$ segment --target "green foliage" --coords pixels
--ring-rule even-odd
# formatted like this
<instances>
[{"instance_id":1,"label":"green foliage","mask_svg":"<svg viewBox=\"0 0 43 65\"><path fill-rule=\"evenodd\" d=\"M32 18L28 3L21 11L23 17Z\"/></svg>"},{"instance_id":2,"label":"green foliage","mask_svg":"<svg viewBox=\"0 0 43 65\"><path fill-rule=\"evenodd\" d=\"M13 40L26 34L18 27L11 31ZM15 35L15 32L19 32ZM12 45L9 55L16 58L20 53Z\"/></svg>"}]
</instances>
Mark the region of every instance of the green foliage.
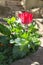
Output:
<instances>
[{"instance_id":1,"label":"green foliage","mask_svg":"<svg viewBox=\"0 0 43 65\"><path fill-rule=\"evenodd\" d=\"M0 65L10 65L12 62L12 47L8 45L4 45L6 46L0 46Z\"/></svg>"},{"instance_id":2,"label":"green foliage","mask_svg":"<svg viewBox=\"0 0 43 65\"><path fill-rule=\"evenodd\" d=\"M0 61L2 62L4 60L4 56L1 52L0 54Z\"/></svg>"},{"instance_id":3,"label":"green foliage","mask_svg":"<svg viewBox=\"0 0 43 65\"><path fill-rule=\"evenodd\" d=\"M16 18L14 17L10 18L11 19L7 18L4 18L4 19L9 25L15 22L16 20Z\"/></svg>"},{"instance_id":4,"label":"green foliage","mask_svg":"<svg viewBox=\"0 0 43 65\"><path fill-rule=\"evenodd\" d=\"M1 33L8 36L11 34L10 30L5 26L2 24L0 24L0 33Z\"/></svg>"},{"instance_id":5,"label":"green foliage","mask_svg":"<svg viewBox=\"0 0 43 65\"><path fill-rule=\"evenodd\" d=\"M8 23L10 31L11 31L11 34L14 30L14 23L16 20L16 18L14 17L10 18L4 18L4 20Z\"/></svg>"},{"instance_id":6,"label":"green foliage","mask_svg":"<svg viewBox=\"0 0 43 65\"><path fill-rule=\"evenodd\" d=\"M30 52L35 52L38 48L40 45L40 39L39 41L40 34L36 31L38 31L38 27L37 29L36 26L35 22L32 22L29 26L28 24L27 29L25 25L23 26L19 23L16 22L16 18L14 17L10 18L4 18L4 20L8 23L7 27L2 24L0 24L0 32L5 36L0 36L0 43L5 45L3 46L0 45L0 64L6 65L9 64L10 65L13 61L17 59L22 58L28 54L32 53ZM26 30L27 30L27 31L26 32Z\"/></svg>"},{"instance_id":7,"label":"green foliage","mask_svg":"<svg viewBox=\"0 0 43 65\"><path fill-rule=\"evenodd\" d=\"M9 43L9 40L7 36L0 36L0 43L1 43L5 45Z\"/></svg>"}]
</instances>

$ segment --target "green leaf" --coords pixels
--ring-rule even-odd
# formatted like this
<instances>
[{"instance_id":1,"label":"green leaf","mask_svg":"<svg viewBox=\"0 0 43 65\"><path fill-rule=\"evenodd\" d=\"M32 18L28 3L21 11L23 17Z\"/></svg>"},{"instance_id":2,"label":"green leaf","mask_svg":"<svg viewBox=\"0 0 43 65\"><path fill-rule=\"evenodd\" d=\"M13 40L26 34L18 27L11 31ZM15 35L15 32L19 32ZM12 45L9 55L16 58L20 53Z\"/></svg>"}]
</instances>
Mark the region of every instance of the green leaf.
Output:
<instances>
[{"instance_id":1,"label":"green leaf","mask_svg":"<svg viewBox=\"0 0 43 65\"><path fill-rule=\"evenodd\" d=\"M14 44L13 51L13 58L15 59L20 58L24 58L22 57L27 56L25 55L29 52L28 45L24 44L26 45L15 46Z\"/></svg>"},{"instance_id":2,"label":"green leaf","mask_svg":"<svg viewBox=\"0 0 43 65\"><path fill-rule=\"evenodd\" d=\"M1 33L8 36L11 34L10 30L5 26L2 24L0 24L0 33Z\"/></svg>"},{"instance_id":3,"label":"green leaf","mask_svg":"<svg viewBox=\"0 0 43 65\"><path fill-rule=\"evenodd\" d=\"M18 46L14 46L13 49L13 58L15 59L20 58L21 54L20 47Z\"/></svg>"},{"instance_id":4,"label":"green leaf","mask_svg":"<svg viewBox=\"0 0 43 65\"><path fill-rule=\"evenodd\" d=\"M11 22L15 22L16 20L15 16L14 18L13 16L11 19Z\"/></svg>"},{"instance_id":5,"label":"green leaf","mask_svg":"<svg viewBox=\"0 0 43 65\"><path fill-rule=\"evenodd\" d=\"M10 41L10 44L14 44L15 42L14 38L13 40L12 38Z\"/></svg>"},{"instance_id":6,"label":"green leaf","mask_svg":"<svg viewBox=\"0 0 43 65\"><path fill-rule=\"evenodd\" d=\"M8 37L6 36L0 36L0 43L4 44L8 44L9 42Z\"/></svg>"},{"instance_id":7,"label":"green leaf","mask_svg":"<svg viewBox=\"0 0 43 65\"><path fill-rule=\"evenodd\" d=\"M16 18L14 17L10 18L4 18L5 22L6 20L8 24L11 24L15 22L16 20Z\"/></svg>"},{"instance_id":8,"label":"green leaf","mask_svg":"<svg viewBox=\"0 0 43 65\"><path fill-rule=\"evenodd\" d=\"M1 63L4 59L4 56L1 52L0 54L0 61Z\"/></svg>"},{"instance_id":9,"label":"green leaf","mask_svg":"<svg viewBox=\"0 0 43 65\"><path fill-rule=\"evenodd\" d=\"M29 34L25 33L21 35L21 37L27 39L28 37L28 35Z\"/></svg>"},{"instance_id":10,"label":"green leaf","mask_svg":"<svg viewBox=\"0 0 43 65\"><path fill-rule=\"evenodd\" d=\"M11 24L11 20L9 18L7 21L8 24Z\"/></svg>"}]
</instances>

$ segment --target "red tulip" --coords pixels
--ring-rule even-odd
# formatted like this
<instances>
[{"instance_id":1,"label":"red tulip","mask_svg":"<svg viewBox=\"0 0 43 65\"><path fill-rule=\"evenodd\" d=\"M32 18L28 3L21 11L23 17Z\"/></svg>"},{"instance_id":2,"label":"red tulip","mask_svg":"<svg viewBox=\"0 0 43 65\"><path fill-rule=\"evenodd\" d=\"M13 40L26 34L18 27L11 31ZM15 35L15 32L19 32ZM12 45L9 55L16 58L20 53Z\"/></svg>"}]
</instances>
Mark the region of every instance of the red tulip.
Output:
<instances>
[{"instance_id":1,"label":"red tulip","mask_svg":"<svg viewBox=\"0 0 43 65\"><path fill-rule=\"evenodd\" d=\"M33 18L33 17L32 13L26 12L22 12L24 13L19 14L19 18L20 18L23 24L28 24L32 22Z\"/></svg>"}]
</instances>

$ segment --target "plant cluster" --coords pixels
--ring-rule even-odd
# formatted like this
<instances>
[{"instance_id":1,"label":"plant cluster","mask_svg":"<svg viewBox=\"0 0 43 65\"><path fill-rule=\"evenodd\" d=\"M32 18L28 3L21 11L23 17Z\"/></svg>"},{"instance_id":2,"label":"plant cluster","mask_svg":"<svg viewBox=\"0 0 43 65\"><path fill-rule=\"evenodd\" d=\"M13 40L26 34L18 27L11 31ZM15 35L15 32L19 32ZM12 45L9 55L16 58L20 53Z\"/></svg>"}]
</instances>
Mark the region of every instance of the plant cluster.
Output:
<instances>
[{"instance_id":1,"label":"plant cluster","mask_svg":"<svg viewBox=\"0 0 43 65\"><path fill-rule=\"evenodd\" d=\"M35 52L38 48L40 45L40 39L39 41L40 34L38 34L37 30L38 32L38 27L37 29L36 24L33 20L33 15L32 14L27 12L22 12L24 13L19 14L18 18L19 17L18 19L15 17L14 16L10 18L4 18L4 21L8 23L6 24L8 25L0 24L0 33L4 34L2 35L0 35L0 64L2 65L6 65L11 63L15 60L21 58L22 58L28 54L32 53L30 52Z\"/></svg>"}]
</instances>

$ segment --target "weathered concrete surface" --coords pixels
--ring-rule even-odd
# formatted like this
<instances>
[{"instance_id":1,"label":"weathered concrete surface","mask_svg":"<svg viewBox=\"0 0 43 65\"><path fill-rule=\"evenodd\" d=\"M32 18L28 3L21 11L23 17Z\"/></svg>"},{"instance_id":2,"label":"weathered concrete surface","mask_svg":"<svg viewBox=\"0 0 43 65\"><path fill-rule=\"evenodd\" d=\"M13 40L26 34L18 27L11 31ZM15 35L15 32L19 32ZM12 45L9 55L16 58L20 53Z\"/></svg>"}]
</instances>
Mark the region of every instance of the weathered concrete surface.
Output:
<instances>
[{"instance_id":1,"label":"weathered concrete surface","mask_svg":"<svg viewBox=\"0 0 43 65\"><path fill-rule=\"evenodd\" d=\"M24 10L24 9L21 4L21 1L19 0L0 0L0 16L5 16L6 15L7 16L15 13L15 11Z\"/></svg>"},{"instance_id":2,"label":"weathered concrete surface","mask_svg":"<svg viewBox=\"0 0 43 65\"><path fill-rule=\"evenodd\" d=\"M8 7L0 6L0 17L3 16L5 17L7 15L11 12L11 9Z\"/></svg>"},{"instance_id":3,"label":"weathered concrete surface","mask_svg":"<svg viewBox=\"0 0 43 65\"><path fill-rule=\"evenodd\" d=\"M22 11L26 9L28 10L29 9L37 7L43 7L43 0L42 1L40 0L0 0L0 16L4 16L7 15L5 16L12 14L14 14L16 10L17 11Z\"/></svg>"},{"instance_id":4,"label":"weathered concrete surface","mask_svg":"<svg viewBox=\"0 0 43 65\"><path fill-rule=\"evenodd\" d=\"M11 8L11 9L16 11L17 10L22 10L23 8L21 4L21 1L19 0L0 0L0 6L3 6Z\"/></svg>"},{"instance_id":5,"label":"weathered concrete surface","mask_svg":"<svg viewBox=\"0 0 43 65\"><path fill-rule=\"evenodd\" d=\"M38 7L43 7L43 0L26 0L25 3L26 10L27 9Z\"/></svg>"}]
</instances>

